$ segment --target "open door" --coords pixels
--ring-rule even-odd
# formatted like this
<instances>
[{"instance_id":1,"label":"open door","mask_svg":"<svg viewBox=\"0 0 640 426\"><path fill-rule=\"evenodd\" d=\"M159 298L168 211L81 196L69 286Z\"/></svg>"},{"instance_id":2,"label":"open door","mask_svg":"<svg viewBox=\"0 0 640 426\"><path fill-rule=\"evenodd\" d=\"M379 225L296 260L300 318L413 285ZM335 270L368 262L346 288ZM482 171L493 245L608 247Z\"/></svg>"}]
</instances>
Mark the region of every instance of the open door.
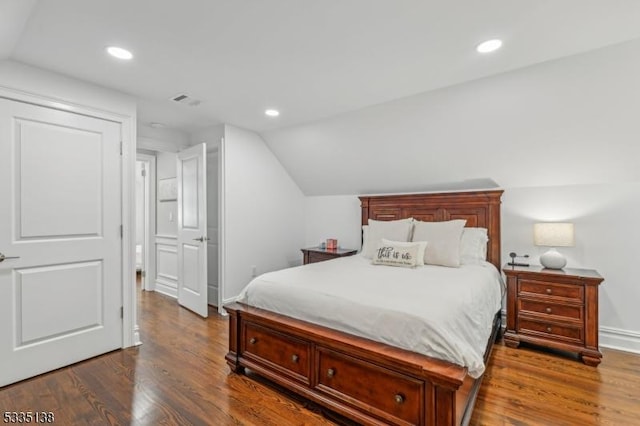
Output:
<instances>
[{"instance_id":1,"label":"open door","mask_svg":"<svg viewBox=\"0 0 640 426\"><path fill-rule=\"evenodd\" d=\"M178 300L179 304L204 317L208 317L207 292L207 233L206 145L203 143L184 150L178 153L177 164L178 210Z\"/></svg>"}]
</instances>

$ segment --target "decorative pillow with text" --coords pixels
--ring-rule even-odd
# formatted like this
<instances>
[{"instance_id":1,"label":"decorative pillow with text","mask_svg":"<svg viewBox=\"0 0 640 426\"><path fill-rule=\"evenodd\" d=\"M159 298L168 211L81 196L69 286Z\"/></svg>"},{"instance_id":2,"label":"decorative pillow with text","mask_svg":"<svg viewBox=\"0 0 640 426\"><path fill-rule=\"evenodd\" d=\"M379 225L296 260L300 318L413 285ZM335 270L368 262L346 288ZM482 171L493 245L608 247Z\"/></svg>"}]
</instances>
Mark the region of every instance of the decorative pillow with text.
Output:
<instances>
[{"instance_id":1,"label":"decorative pillow with text","mask_svg":"<svg viewBox=\"0 0 640 426\"><path fill-rule=\"evenodd\" d=\"M403 267L415 267L417 264L417 259L420 248L420 244L403 244L402 246L393 244L387 244L380 242L373 254L373 259L372 263L378 265L396 266Z\"/></svg>"}]
</instances>

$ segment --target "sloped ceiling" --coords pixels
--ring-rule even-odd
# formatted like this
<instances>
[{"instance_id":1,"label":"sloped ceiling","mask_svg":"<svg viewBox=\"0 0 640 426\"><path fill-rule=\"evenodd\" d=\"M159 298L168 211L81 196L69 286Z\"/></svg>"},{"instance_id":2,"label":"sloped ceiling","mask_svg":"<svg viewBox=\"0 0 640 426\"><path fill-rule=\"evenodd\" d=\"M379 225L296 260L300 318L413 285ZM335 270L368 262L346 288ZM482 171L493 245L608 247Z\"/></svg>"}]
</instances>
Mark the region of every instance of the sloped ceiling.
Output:
<instances>
[{"instance_id":1,"label":"sloped ceiling","mask_svg":"<svg viewBox=\"0 0 640 426\"><path fill-rule=\"evenodd\" d=\"M499 185L504 188L592 184L619 182L640 182L640 119L640 39L582 54L560 59L363 109L309 124L265 132L262 136L306 195L325 195L469 189Z\"/></svg>"},{"instance_id":2,"label":"sloped ceiling","mask_svg":"<svg viewBox=\"0 0 640 426\"><path fill-rule=\"evenodd\" d=\"M22 24L32 2L27 0L4 0L0 5L0 57L5 57L133 94L141 100L139 116L144 123L158 121L187 131L224 122L261 132L307 123L397 99L621 42L640 36L640 2L633 0L547 0L525 1L501 0L423 0L330 0L316 1L294 0L247 1L227 0L102 0L38 0L24 28ZM481 56L473 49L480 41L496 37L504 39L504 49L488 56ZM115 61L103 51L108 44L129 48L136 57L129 63ZM167 98L183 92L203 101L195 108L171 105ZM262 114L267 107L279 108L282 116L271 120Z\"/></svg>"}]
</instances>

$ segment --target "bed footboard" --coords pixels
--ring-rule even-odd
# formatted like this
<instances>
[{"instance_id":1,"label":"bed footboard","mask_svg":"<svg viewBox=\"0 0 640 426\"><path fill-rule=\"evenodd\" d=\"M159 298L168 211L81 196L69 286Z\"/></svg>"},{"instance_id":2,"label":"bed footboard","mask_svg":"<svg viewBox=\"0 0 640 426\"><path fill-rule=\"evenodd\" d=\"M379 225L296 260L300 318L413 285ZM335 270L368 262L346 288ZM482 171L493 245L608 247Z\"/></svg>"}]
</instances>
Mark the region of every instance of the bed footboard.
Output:
<instances>
[{"instance_id":1,"label":"bed footboard","mask_svg":"<svg viewBox=\"0 0 640 426\"><path fill-rule=\"evenodd\" d=\"M247 368L327 409L331 410L362 424L383 425L459 425L467 422L477 388L474 384L479 381L467 376L466 368L380 343L235 302L225 307L230 316L229 328L229 351L226 356L227 362L233 372L241 374Z\"/></svg>"}]
</instances>

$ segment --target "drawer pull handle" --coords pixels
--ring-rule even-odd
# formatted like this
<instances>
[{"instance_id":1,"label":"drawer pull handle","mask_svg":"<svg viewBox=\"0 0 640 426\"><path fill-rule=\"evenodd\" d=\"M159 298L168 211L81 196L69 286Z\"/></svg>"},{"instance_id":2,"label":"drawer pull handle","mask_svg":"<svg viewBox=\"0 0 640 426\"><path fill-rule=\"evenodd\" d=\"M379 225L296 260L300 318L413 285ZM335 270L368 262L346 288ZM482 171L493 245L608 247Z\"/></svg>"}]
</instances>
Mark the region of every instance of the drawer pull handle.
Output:
<instances>
[{"instance_id":1,"label":"drawer pull handle","mask_svg":"<svg viewBox=\"0 0 640 426\"><path fill-rule=\"evenodd\" d=\"M332 378L334 377L336 373L335 369L331 368L330 367L327 371L327 376L328 378Z\"/></svg>"},{"instance_id":2,"label":"drawer pull handle","mask_svg":"<svg viewBox=\"0 0 640 426\"><path fill-rule=\"evenodd\" d=\"M547 294L552 294L552 290L551 288L547 288L546 291Z\"/></svg>"},{"instance_id":3,"label":"drawer pull handle","mask_svg":"<svg viewBox=\"0 0 640 426\"><path fill-rule=\"evenodd\" d=\"M291 359L293 363L298 363L299 359L299 356L297 354L293 354L295 355L292 355Z\"/></svg>"},{"instance_id":4,"label":"drawer pull handle","mask_svg":"<svg viewBox=\"0 0 640 426\"><path fill-rule=\"evenodd\" d=\"M401 394L397 393L394 397L396 404L403 404L405 401L405 397Z\"/></svg>"},{"instance_id":5,"label":"drawer pull handle","mask_svg":"<svg viewBox=\"0 0 640 426\"><path fill-rule=\"evenodd\" d=\"M552 328L551 327L547 327L546 330L547 332L551 333L552 332Z\"/></svg>"},{"instance_id":6,"label":"drawer pull handle","mask_svg":"<svg viewBox=\"0 0 640 426\"><path fill-rule=\"evenodd\" d=\"M546 313L550 314L552 311L553 310L549 307L546 308Z\"/></svg>"},{"instance_id":7,"label":"drawer pull handle","mask_svg":"<svg viewBox=\"0 0 640 426\"><path fill-rule=\"evenodd\" d=\"M251 344L255 344L257 343L257 339L254 337L250 339L249 342Z\"/></svg>"}]
</instances>

